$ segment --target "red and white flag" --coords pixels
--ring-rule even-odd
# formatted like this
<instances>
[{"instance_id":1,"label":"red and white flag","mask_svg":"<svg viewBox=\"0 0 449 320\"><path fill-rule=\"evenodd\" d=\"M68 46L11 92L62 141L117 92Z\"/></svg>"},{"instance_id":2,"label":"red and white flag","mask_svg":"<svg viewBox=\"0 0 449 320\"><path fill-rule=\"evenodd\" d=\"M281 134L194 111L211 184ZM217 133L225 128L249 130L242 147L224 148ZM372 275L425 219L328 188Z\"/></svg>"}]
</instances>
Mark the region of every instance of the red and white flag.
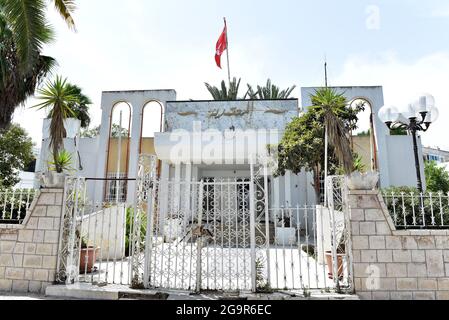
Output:
<instances>
[{"instance_id":1,"label":"red and white flag","mask_svg":"<svg viewBox=\"0 0 449 320\"><path fill-rule=\"evenodd\" d=\"M221 56L226 49L227 49L227 28L226 23L225 21L225 26L223 31L218 40L216 45L216 49L215 60L218 67L221 68Z\"/></svg>"}]
</instances>

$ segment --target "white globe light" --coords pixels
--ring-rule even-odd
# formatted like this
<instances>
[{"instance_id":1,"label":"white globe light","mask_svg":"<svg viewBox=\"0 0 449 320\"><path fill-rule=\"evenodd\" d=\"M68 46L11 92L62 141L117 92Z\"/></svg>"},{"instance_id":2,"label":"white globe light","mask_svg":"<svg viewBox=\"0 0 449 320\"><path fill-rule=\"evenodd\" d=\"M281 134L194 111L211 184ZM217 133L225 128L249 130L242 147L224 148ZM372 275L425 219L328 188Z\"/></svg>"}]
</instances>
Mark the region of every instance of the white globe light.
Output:
<instances>
[{"instance_id":1,"label":"white globe light","mask_svg":"<svg viewBox=\"0 0 449 320\"><path fill-rule=\"evenodd\" d=\"M417 112L415 104L408 104L406 107L401 110L400 111L400 112L404 118L409 119L418 117L417 116Z\"/></svg>"},{"instance_id":2,"label":"white globe light","mask_svg":"<svg viewBox=\"0 0 449 320\"><path fill-rule=\"evenodd\" d=\"M419 102L420 109L423 109L422 111L420 110L420 112L431 111L429 110L433 107L435 107L435 98L431 95L427 93L424 93L420 95Z\"/></svg>"},{"instance_id":3,"label":"white globe light","mask_svg":"<svg viewBox=\"0 0 449 320\"><path fill-rule=\"evenodd\" d=\"M439 117L439 111L436 107L432 107L429 112L425 121L426 122L433 123L437 121Z\"/></svg>"},{"instance_id":4,"label":"white globe light","mask_svg":"<svg viewBox=\"0 0 449 320\"><path fill-rule=\"evenodd\" d=\"M417 113L426 112L428 112L426 101L426 99L422 97L418 98L414 103L414 108Z\"/></svg>"},{"instance_id":5,"label":"white globe light","mask_svg":"<svg viewBox=\"0 0 449 320\"><path fill-rule=\"evenodd\" d=\"M384 106L379 110L378 115L380 120L385 123L398 121L399 116L399 112L397 108L393 106Z\"/></svg>"}]
</instances>

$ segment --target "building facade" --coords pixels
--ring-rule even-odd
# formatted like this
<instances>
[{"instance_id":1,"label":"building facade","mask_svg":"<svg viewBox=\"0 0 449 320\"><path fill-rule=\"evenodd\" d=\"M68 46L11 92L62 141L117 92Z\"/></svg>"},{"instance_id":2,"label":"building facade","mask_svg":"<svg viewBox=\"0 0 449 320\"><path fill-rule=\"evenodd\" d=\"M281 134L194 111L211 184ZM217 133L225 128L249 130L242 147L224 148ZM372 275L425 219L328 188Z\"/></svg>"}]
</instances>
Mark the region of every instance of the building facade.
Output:
<instances>
[{"instance_id":1,"label":"building facade","mask_svg":"<svg viewBox=\"0 0 449 320\"><path fill-rule=\"evenodd\" d=\"M88 195L97 202L120 193L120 199L133 199L138 166L139 154L154 154L159 160L158 176L162 179L192 181L231 179L249 179L250 165L268 161L272 172L275 168L275 162L267 146L279 143L287 124L310 105L310 96L316 88L308 87L301 90L301 104L298 99L278 100L198 101L177 101L175 90L114 91L102 92L102 120L99 135L92 138L80 138L78 125L72 124L65 142L65 148L73 153L77 175L98 180L89 185ZM411 136L391 136L388 129L377 117L377 113L384 104L382 87L336 87L336 91L343 92L348 101L364 99L373 113L373 137L364 142L364 162L373 164L371 168L380 172L380 187L397 186L415 186L416 176ZM276 177L270 171L269 186L270 203L273 207L305 205L312 205L316 203L312 174L304 171L298 175L288 172L283 177ZM117 117L113 114L119 104L130 110L120 124L125 134L114 135L113 130ZM48 136L44 123L44 141L36 171L46 171L45 164L48 157ZM148 122L155 123L155 119L160 122L160 128L155 129L151 136L143 136ZM148 109L159 111L149 119L144 118ZM104 181L104 179L122 179L120 183Z\"/></svg>"}]
</instances>

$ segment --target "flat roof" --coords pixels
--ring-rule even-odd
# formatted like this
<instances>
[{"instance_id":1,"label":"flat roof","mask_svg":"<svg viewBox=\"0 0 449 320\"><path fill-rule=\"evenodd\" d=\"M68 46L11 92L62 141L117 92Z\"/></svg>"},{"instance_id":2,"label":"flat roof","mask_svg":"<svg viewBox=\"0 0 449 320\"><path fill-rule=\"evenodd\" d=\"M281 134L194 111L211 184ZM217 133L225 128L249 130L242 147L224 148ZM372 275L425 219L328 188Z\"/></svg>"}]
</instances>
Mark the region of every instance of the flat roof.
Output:
<instances>
[{"instance_id":1,"label":"flat roof","mask_svg":"<svg viewBox=\"0 0 449 320\"><path fill-rule=\"evenodd\" d=\"M171 101L167 101L167 103L179 103L198 102L233 102L252 101L257 101L255 102L262 101L299 101L299 99L297 98L289 98L287 99L245 99L225 100L181 100Z\"/></svg>"}]
</instances>

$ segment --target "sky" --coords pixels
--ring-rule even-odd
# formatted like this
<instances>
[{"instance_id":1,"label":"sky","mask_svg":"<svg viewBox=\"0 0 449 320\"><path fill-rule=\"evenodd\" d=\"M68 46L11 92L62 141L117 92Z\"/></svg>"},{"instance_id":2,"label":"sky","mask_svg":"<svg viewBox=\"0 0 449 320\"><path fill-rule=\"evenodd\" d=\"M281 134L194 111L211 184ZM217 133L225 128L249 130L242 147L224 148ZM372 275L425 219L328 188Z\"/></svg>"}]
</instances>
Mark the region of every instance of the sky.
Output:
<instances>
[{"instance_id":1,"label":"sky","mask_svg":"<svg viewBox=\"0 0 449 320\"><path fill-rule=\"evenodd\" d=\"M292 96L300 98L300 87L319 86L324 85L323 64L325 57L329 67L329 84L335 86L364 85L383 85L385 104L401 107L412 101L424 91L435 95L441 118L423 135L423 144L449 149L449 69L449 0L342 0L338 1L322 0L309 1L299 0L206 0L77 0L78 9L74 16L78 32L70 31L51 5L48 9L48 17L56 32L56 40L44 48L44 53L57 59L59 66L55 73L62 75L81 87L94 103L91 107L92 126L101 124L101 91L136 89L176 89L179 100L194 99L210 99L203 82L217 84L227 77L227 71L218 69L214 60L216 42L223 28L223 17L227 17L231 76L242 77L242 84L264 84L268 78L281 87L298 86ZM46 113L29 108L37 102L31 99L15 111L14 120L24 126L39 147L42 135L42 121Z\"/></svg>"}]
</instances>

